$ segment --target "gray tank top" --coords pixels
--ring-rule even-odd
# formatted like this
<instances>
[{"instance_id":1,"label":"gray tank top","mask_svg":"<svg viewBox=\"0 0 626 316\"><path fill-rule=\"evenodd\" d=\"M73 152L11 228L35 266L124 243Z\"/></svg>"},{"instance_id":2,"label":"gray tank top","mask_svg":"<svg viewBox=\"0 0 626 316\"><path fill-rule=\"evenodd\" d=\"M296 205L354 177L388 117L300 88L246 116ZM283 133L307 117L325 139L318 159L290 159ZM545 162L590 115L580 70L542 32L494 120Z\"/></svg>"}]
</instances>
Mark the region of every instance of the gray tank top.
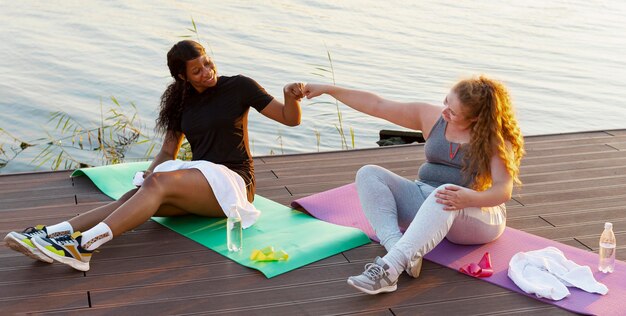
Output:
<instances>
[{"instance_id":1,"label":"gray tank top","mask_svg":"<svg viewBox=\"0 0 626 316\"><path fill-rule=\"evenodd\" d=\"M451 143L445 137L445 132L447 123L441 116L433 127L425 144L425 150L426 162L420 166L418 173L420 181L432 186L437 187L446 183L450 183L466 187L470 186L471 180L465 180L461 172L463 158L465 154L468 144Z\"/></svg>"}]
</instances>

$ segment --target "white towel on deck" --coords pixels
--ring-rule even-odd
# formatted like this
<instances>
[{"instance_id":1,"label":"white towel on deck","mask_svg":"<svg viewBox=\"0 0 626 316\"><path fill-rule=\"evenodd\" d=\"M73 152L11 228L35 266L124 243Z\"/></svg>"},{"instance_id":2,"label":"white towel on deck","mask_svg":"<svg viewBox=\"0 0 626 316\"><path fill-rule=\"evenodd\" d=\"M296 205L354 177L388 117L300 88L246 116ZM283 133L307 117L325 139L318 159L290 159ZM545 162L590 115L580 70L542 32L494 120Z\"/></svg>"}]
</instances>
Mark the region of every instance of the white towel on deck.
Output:
<instances>
[{"instance_id":1,"label":"white towel on deck","mask_svg":"<svg viewBox=\"0 0 626 316\"><path fill-rule=\"evenodd\" d=\"M604 284L597 282L593 276L591 269L587 266L581 266L570 260L568 260L560 250L554 247L548 247L538 250L526 252L519 252L512 257L509 264L508 275L518 287L527 293L554 300L559 300L571 294L566 287L577 287L587 292L598 293L603 295L607 293L608 289Z\"/></svg>"},{"instance_id":2,"label":"white towel on deck","mask_svg":"<svg viewBox=\"0 0 626 316\"><path fill-rule=\"evenodd\" d=\"M227 217L234 217L235 214L231 214L233 204L241 217L242 227L246 228L253 225L261 214L259 210L251 203L247 199L246 185L242 177L235 172L222 165L202 160L192 161L170 160L162 163L155 167L153 173L195 168L201 171L210 185L222 209ZM140 187L143 182L143 173L138 171L133 180L133 184Z\"/></svg>"}]
</instances>

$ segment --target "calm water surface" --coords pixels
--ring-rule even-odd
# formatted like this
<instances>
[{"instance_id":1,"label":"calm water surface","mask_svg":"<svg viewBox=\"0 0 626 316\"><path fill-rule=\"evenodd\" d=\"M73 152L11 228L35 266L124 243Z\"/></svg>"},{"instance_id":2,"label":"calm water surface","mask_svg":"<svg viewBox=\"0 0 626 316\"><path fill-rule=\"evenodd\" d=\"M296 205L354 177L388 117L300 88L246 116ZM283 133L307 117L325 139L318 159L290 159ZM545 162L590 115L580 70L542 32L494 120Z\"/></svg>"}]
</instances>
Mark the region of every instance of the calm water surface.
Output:
<instances>
[{"instance_id":1,"label":"calm water surface","mask_svg":"<svg viewBox=\"0 0 626 316\"><path fill-rule=\"evenodd\" d=\"M64 110L86 125L98 124L101 102L105 110L112 104L108 98L113 95L123 104L135 103L147 131L153 130L160 94L170 81L165 59L166 51L184 35L190 35L191 17L196 21L200 41L211 50L221 75L245 74L257 80L268 92L282 100L282 85L294 81L331 83L331 77L317 68L329 66L327 51L331 54L337 85L374 91L387 98L440 103L454 81L473 74L486 73L505 82L510 88L523 132L528 135L617 128L626 128L626 23L626 3L619 1L597 0L512 1L369 1L192 1L164 1L1 1L0 64L0 127L25 140L35 140L55 131L47 122L51 111ZM318 151L316 132L320 134L319 151L341 148L337 130L337 112L335 106L304 101L303 124L296 128L289 128L269 120L254 111L250 112L250 133L254 155ZM340 104L345 129L354 129L356 148L375 147L379 129L400 129L385 121L365 116ZM29 161L41 150L34 148L24 152L0 172L5 173L37 169ZM146 148L135 148L127 156L139 158ZM3 136L0 143L9 141Z\"/></svg>"}]
</instances>

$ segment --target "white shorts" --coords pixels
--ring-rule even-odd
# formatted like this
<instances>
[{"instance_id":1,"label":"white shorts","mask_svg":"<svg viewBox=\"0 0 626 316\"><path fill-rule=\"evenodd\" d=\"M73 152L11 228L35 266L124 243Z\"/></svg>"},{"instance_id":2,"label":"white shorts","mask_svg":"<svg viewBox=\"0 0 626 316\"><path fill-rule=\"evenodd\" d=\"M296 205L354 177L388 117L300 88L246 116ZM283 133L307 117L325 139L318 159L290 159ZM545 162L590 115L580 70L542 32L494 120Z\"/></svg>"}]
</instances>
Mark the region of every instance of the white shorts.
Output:
<instances>
[{"instance_id":1,"label":"white shorts","mask_svg":"<svg viewBox=\"0 0 626 316\"><path fill-rule=\"evenodd\" d=\"M153 172L167 172L192 168L200 170L207 180L212 189L219 204L227 217L234 217L234 210L238 212L241 218L243 228L247 228L255 223L261 213L253 204L248 201L245 182L241 176L235 172L222 165L202 160L190 161L170 160L162 163L155 167ZM139 187L143 182L142 175L136 175L133 183Z\"/></svg>"}]
</instances>

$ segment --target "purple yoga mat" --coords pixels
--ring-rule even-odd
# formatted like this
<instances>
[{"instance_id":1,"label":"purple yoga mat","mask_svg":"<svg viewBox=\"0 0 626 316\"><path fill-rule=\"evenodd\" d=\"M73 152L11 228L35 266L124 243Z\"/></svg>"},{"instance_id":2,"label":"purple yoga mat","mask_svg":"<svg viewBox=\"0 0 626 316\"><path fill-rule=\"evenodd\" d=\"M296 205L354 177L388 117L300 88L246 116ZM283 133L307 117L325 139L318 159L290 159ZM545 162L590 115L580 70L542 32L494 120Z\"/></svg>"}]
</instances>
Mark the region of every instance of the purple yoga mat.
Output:
<instances>
[{"instance_id":1,"label":"purple yoga mat","mask_svg":"<svg viewBox=\"0 0 626 316\"><path fill-rule=\"evenodd\" d=\"M456 270L468 263L478 263L485 252L490 252L494 273L491 277L483 278L483 280L571 311L584 314L607 315L626 315L626 310L623 306L623 301L626 297L626 263L622 261L616 261L615 273L607 274L597 271L598 256L597 254L507 227L501 237L495 241L484 245L472 246L456 245L445 240L424 257L429 260ZM597 281L606 285L609 289L608 294L603 295L588 293L576 288L569 288L571 295L559 301L538 298L523 292L507 277L508 263L515 253L541 249L549 246L553 246L561 250L567 258L581 265L590 266ZM378 240L361 209L356 189L354 184L350 184L293 201L291 205L295 207L301 207L313 216L321 220L341 225L359 228L374 240Z\"/></svg>"}]
</instances>

